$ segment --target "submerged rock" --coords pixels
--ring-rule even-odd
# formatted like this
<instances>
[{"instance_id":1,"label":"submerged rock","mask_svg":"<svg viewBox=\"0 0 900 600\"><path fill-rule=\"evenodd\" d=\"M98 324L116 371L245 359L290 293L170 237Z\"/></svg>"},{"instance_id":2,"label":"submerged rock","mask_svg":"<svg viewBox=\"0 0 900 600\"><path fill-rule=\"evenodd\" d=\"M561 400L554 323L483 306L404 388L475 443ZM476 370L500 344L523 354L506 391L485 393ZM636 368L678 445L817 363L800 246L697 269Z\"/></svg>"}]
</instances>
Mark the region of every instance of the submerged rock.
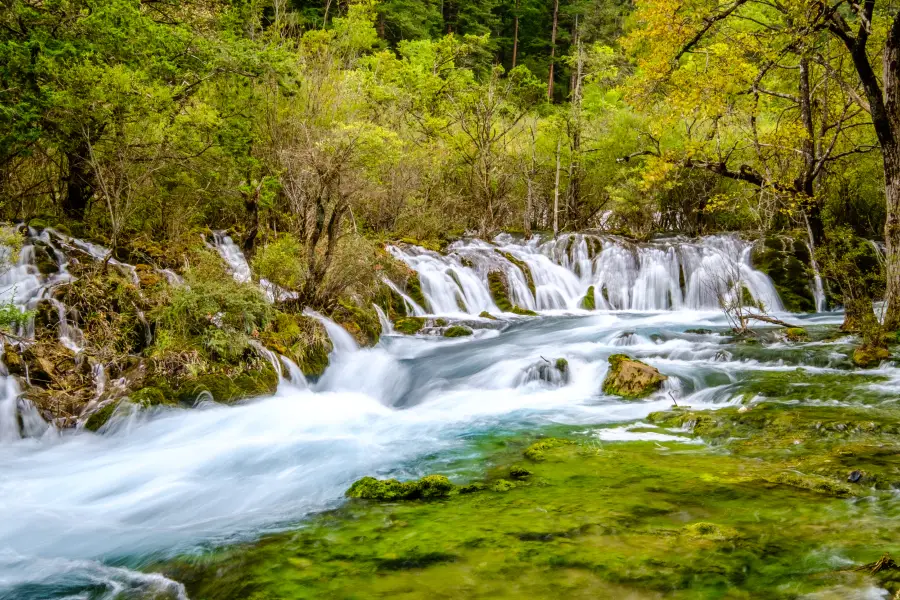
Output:
<instances>
[{"instance_id":1,"label":"submerged rock","mask_svg":"<svg viewBox=\"0 0 900 600\"><path fill-rule=\"evenodd\" d=\"M353 483L345 493L346 497L380 501L414 500L419 499L425 500L446 497L455 488L446 476L440 475L429 475L415 481L401 482L395 479L381 480L371 477L365 477Z\"/></svg>"},{"instance_id":2,"label":"submerged rock","mask_svg":"<svg viewBox=\"0 0 900 600\"><path fill-rule=\"evenodd\" d=\"M668 377L660 373L656 368L622 354L617 354L609 357L610 368L602 388L605 394L618 396L628 399L639 399L647 396L659 390Z\"/></svg>"},{"instance_id":3,"label":"submerged rock","mask_svg":"<svg viewBox=\"0 0 900 600\"><path fill-rule=\"evenodd\" d=\"M541 381L556 387L568 384L569 380L569 368L568 361L564 358L559 358L552 362L542 358L541 360L525 368L518 379L517 384L522 385L535 381Z\"/></svg>"},{"instance_id":4,"label":"submerged rock","mask_svg":"<svg viewBox=\"0 0 900 600\"><path fill-rule=\"evenodd\" d=\"M809 336L807 332L804 328L798 327L793 327L784 329L784 335L786 340L793 342L801 342L809 340Z\"/></svg>"}]
</instances>

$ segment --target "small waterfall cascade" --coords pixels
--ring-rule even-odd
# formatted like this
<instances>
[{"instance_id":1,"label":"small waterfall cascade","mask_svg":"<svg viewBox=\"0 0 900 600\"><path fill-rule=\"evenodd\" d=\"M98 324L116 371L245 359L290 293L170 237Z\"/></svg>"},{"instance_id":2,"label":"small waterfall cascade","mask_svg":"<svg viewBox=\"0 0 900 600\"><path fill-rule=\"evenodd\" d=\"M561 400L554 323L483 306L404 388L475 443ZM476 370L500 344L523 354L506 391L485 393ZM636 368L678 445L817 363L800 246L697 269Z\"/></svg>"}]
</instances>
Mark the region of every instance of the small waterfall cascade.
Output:
<instances>
[{"instance_id":1,"label":"small waterfall cascade","mask_svg":"<svg viewBox=\"0 0 900 600\"><path fill-rule=\"evenodd\" d=\"M394 333L394 329L392 323L381 307L376 304L373 304L373 307L377 314L382 331L382 335L388 335Z\"/></svg>"},{"instance_id":2,"label":"small waterfall cascade","mask_svg":"<svg viewBox=\"0 0 900 600\"><path fill-rule=\"evenodd\" d=\"M808 237L808 241L807 245L810 253L810 259L814 277L813 293L815 305L818 312L824 312L827 308L827 301L823 282L815 255L815 248L813 232L808 219L804 216Z\"/></svg>"},{"instance_id":3,"label":"small waterfall cascade","mask_svg":"<svg viewBox=\"0 0 900 600\"><path fill-rule=\"evenodd\" d=\"M244 255L233 239L222 231L213 232L214 241L213 246L217 251L229 267L235 280L241 283L245 283L252 280L252 275L250 267Z\"/></svg>"},{"instance_id":4,"label":"small waterfall cascade","mask_svg":"<svg viewBox=\"0 0 900 600\"><path fill-rule=\"evenodd\" d=\"M715 235L698 239L672 238L637 244L613 236L582 234L566 234L550 240L536 238L523 242L503 233L490 243L479 240L458 241L450 246L446 255L416 247L390 247L392 254L416 271L428 306L423 308L431 314L460 314L477 315L483 311L498 312L490 290L489 273L500 272L507 284L511 303L523 308L539 311L578 310L592 286L596 309L650 311L719 309L722 295L733 293L742 286L771 312L784 309L770 277L752 267L750 259L752 244L735 235Z\"/></svg>"},{"instance_id":5,"label":"small waterfall cascade","mask_svg":"<svg viewBox=\"0 0 900 600\"><path fill-rule=\"evenodd\" d=\"M360 347L350 334L342 327L330 319L319 313L310 309L305 309L303 314L319 321L324 326L333 346L332 354L343 354L352 353L358 351Z\"/></svg>"}]
</instances>

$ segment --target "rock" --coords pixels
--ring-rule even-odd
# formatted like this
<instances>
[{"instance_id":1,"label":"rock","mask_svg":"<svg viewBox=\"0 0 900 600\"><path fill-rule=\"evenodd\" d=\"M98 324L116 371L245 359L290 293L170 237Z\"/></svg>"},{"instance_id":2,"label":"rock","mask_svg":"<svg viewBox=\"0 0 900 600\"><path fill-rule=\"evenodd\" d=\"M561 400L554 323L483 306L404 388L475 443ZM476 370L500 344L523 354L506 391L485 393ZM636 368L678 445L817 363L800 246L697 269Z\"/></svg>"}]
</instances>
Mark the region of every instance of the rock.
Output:
<instances>
[{"instance_id":1,"label":"rock","mask_svg":"<svg viewBox=\"0 0 900 600\"><path fill-rule=\"evenodd\" d=\"M345 493L347 497L381 501L411 500L420 499L426 500L445 497L450 494L454 487L447 477L442 475L428 475L416 481L402 482L395 479L381 480L371 477L365 477L353 483Z\"/></svg>"},{"instance_id":2,"label":"rock","mask_svg":"<svg viewBox=\"0 0 900 600\"><path fill-rule=\"evenodd\" d=\"M854 470L849 474L848 478L848 482L853 483L859 483L863 479L864 475L863 471L858 470Z\"/></svg>"},{"instance_id":3,"label":"rock","mask_svg":"<svg viewBox=\"0 0 900 600\"><path fill-rule=\"evenodd\" d=\"M509 472L510 477L515 480L523 480L531 477L532 473L531 471L521 466L513 466Z\"/></svg>"},{"instance_id":4,"label":"rock","mask_svg":"<svg viewBox=\"0 0 900 600\"><path fill-rule=\"evenodd\" d=\"M394 323L394 327L396 331L407 335L413 335L419 332L425 325L425 319L422 317L404 317L406 318L397 319Z\"/></svg>"},{"instance_id":5,"label":"rock","mask_svg":"<svg viewBox=\"0 0 900 600\"><path fill-rule=\"evenodd\" d=\"M479 315L480 318L483 318L491 320L497 320L497 318L492 315L488 312L486 311L482 311Z\"/></svg>"},{"instance_id":6,"label":"rock","mask_svg":"<svg viewBox=\"0 0 900 600\"><path fill-rule=\"evenodd\" d=\"M443 337L450 338L465 337L473 335L473 331L467 327L457 325L447 328L443 333Z\"/></svg>"},{"instance_id":7,"label":"rock","mask_svg":"<svg viewBox=\"0 0 900 600\"><path fill-rule=\"evenodd\" d=\"M706 335L710 335L714 333L712 330L703 328L697 328L695 329L689 329L685 330L685 334Z\"/></svg>"},{"instance_id":8,"label":"rock","mask_svg":"<svg viewBox=\"0 0 900 600\"><path fill-rule=\"evenodd\" d=\"M566 385L569 381L569 370L568 361L564 358L559 358L552 362L542 358L533 364L525 368L516 382L520 385L535 381L542 381L554 386L559 386Z\"/></svg>"},{"instance_id":9,"label":"rock","mask_svg":"<svg viewBox=\"0 0 900 600\"><path fill-rule=\"evenodd\" d=\"M891 355L889 349L879 346L875 346L863 344L854 350L852 358L853 364L860 368L866 369L878 367L884 361L890 358Z\"/></svg>"},{"instance_id":10,"label":"rock","mask_svg":"<svg viewBox=\"0 0 900 600\"><path fill-rule=\"evenodd\" d=\"M809 337L807 332L805 329L798 327L791 327L784 330L784 335L787 340L793 342L797 342L808 341Z\"/></svg>"},{"instance_id":11,"label":"rock","mask_svg":"<svg viewBox=\"0 0 900 600\"><path fill-rule=\"evenodd\" d=\"M618 396L628 399L639 399L647 396L659 390L668 377L660 373L656 368L622 354L616 354L609 358L610 368L602 388L605 394Z\"/></svg>"},{"instance_id":12,"label":"rock","mask_svg":"<svg viewBox=\"0 0 900 600\"><path fill-rule=\"evenodd\" d=\"M760 240L754 245L751 256L753 267L771 277L786 310L790 312L813 312L816 308L810 272L811 266L811 257L805 240L798 234L796 238L784 235L770 235Z\"/></svg>"},{"instance_id":13,"label":"rock","mask_svg":"<svg viewBox=\"0 0 900 600\"><path fill-rule=\"evenodd\" d=\"M581 307L586 310L592 311L596 309L595 290L594 286L590 286L581 302Z\"/></svg>"},{"instance_id":14,"label":"rock","mask_svg":"<svg viewBox=\"0 0 900 600\"><path fill-rule=\"evenodd\" d=\"M538 316L538 313L529 309L525 309L518 306L519 305L515 305L508 311L514 314L522 316Z\"/></svg>"},{"instance_id":15,"label":"rock","mask_svg":"<svg viewBox=\"0 0 900 600\"><path fill-rule=\"evenodd\" d=\"M488 282L492 298L497 307L503 312L511 312L513 308L510 298L509 289L505 274L499 271L491 271L488 275Z\"/></svg>"}]
</instances>

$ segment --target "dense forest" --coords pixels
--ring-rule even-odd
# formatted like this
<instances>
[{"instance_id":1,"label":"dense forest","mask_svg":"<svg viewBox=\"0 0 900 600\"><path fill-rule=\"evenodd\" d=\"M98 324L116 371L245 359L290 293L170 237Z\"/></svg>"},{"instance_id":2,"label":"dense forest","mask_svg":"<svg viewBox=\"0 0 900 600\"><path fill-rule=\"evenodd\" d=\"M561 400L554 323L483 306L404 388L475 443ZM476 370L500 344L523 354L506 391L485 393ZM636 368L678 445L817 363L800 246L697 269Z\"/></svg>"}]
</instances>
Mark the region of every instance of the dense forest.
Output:
<instances>
[{"instance_id":1,"label":"dense forest","mask_svg":"<svg viewBox=\"0 0 900 600\"><path fill-rule=\"evenodd\" d=\"M401 240L436 249L461 236L599 230L642 241L660 233L701 234L726 231L786 235L814 250L803 268L824 275L831 305L847 308L846 329L864 332L864 345L879 349L900 322L900 75L900 13L892 1L798 2L626 0L470 0L359 2L256 1L4 0L0 33L0 214L7 222L57 230L109 248L96 286L68 286L66 302L81 309L80 326L114 357L137 350L159 356L201 343L200 353L220 357L276 326L278 317L311 308L349 319L384 293L383 273L402 281L405 268L384 251L384 242ZM223 230L232 235L252 264L253 278L281 291L274 314L254 289L242 297L207 253L211 234ZM107 273L110 260L184 273L193 283L187 289L153 292L154 277L146 277L147 294L123 288L114 309L96 311L96 303L111 298ZM151 315L154 342L149 349L119 339L123 324L114 321L129 312ZM208 315L236 315L233 329L210 326ZM883 328L870 307L884 298ZM5 321L22 320L8 306Z\"/></svg>"}]
</instances>

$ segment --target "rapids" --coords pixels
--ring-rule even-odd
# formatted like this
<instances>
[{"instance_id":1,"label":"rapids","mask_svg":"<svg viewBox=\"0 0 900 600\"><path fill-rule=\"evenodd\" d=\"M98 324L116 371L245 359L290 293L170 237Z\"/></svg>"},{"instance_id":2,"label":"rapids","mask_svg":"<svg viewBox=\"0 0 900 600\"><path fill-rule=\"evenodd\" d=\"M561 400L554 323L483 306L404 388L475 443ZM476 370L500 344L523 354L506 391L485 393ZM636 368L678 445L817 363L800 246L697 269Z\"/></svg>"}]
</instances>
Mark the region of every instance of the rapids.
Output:
<instances>
[{"instance_id":1,"label":"rapids","mask_svg":"<svg viewBox=\"0 0 900 600\"><path fill-rule=\"evenodd\" d=\"M418 312L457 314L467 319L483 310L496 310L485 282L490 268L505 268L518 305L551 312L538 318L503 318L469 338L385 335L375 348L361 348L337 325L317 313L335 344L330 366L322 377L309 383L284 357L271 356L284 376L275 395L227 407L200 398L193 409L167 408L115 415L98 434L27 424L15 379L3 376L0 391L0 599L46 599L185 598L181 584L137 570L156 560L246 539L297 524L306 516L341 503L345 488L362 475L412 477L449 468L450 457L473 452L472 440L496 430L513 431L554 423L583 424L628 423L682 401L696 408L724 406L739 401L738 385L745 374L758 369L789 370L799 365L828 370L844 367L826 348L789 358L777 348L761 350L761 358L734 358L726 336L686 331L693 328L725 330L725 317L714 308L716 269L737 268L751 293L772 307L781 307L770 280L749 265L749 244L731 236L630 247L618 242L591 243L582 235L553 242L518 244L509 239L458 244L448 257L417 248L391 249L419 273L428 307L413 307ZM662 392L643 402L624 402L600 393L609 355L626 350L671 376ZM16 302L28 307L51 283L36 276L26 252L13 274ZM238 279L247 275L236 247L219 234L214 241ZM606 290L603 309L589 314L577 306L589 285ZM568 378L541 378L540 364L560 358L568 360ZM497 252L498 247L530 266L537 292L532 295L521 270ZM790 317L798 323L840 323L838 313ZM92 251L60 236L57 242ZM446 274L452 266L459 283ZM23 428L16 424L17 403Z\"/></svg>"}]
</instances>

